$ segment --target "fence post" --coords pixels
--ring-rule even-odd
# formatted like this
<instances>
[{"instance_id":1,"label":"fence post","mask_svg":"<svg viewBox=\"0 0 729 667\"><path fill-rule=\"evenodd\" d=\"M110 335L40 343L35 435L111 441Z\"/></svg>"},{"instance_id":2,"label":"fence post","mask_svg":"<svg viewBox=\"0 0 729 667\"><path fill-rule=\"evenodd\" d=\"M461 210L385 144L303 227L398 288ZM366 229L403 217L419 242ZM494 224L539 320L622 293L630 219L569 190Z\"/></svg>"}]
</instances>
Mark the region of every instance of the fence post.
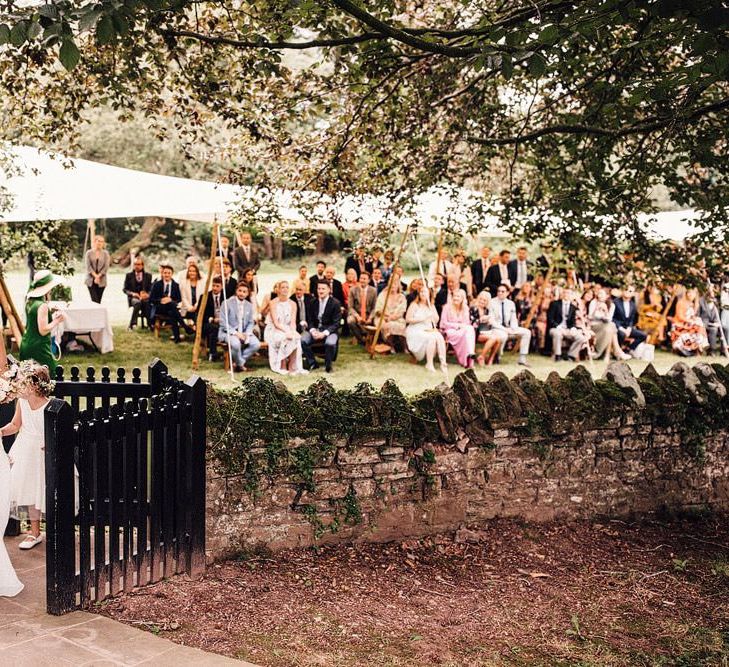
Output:
<instances>
[{"instance_id":1,"label":"fence post","mask_svg":"<svg viewBox=\"0 0 729 667\"><path fill-rule=\"evenodd\" d=\"M75 566L74 497L74 416L72 407L62 400L52 397L45 410L46 520L47 524L46 571L47 613L59 616L76 608Z\"/></svg>"},{"instance_id":2,"label":"fence post","mask_svg":"<svg viewBox=\"0 0 729 667\"><path fill-rule=\"evenodd\" d=\"M163 391L163 382L164 378L168 373L168 367L158 358L154 358L148 367L148 381L151 386L151 396L155 396L159 394Z\"/></svg>"},{"instance_id":3,"label":"fence post","mask_svg":"<svg viewBox=\"0 0 729 667\"><path fill-rule=\"evenodd\" d=\"M190 445L191 449L189 458L190 468L188 472L190 482L191 506L189 532L190 536L190 549L187 569L189 576L200 576L205 570L206 557L205 550L206 492L206 441L207 437L206 418L206 382L198 376L194 375L185 383L191 403L191 430Z\"/></svg>"}]
</instances>

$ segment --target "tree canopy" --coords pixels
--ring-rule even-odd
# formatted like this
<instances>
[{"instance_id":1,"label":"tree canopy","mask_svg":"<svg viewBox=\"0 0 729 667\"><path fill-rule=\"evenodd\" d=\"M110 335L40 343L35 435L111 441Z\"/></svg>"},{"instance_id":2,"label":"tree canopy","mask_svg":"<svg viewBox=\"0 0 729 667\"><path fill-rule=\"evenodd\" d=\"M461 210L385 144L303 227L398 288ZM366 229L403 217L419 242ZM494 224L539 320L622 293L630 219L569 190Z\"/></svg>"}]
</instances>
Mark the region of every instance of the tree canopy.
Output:
<instances>
[{"instance_id":1,"label":"tree canopy","mask_svg":"<svg viewBox=\"0 0 729 667\"><path fill-rule=\"evenodd\" d=\"M729 6L715 0L512 0L374 0L364 3L347 0L217 0L64 0L28 7L8 2L0 27L0 77L6 93L2 106L6 136L36 137L51 142L79 131L84 108L107 104L124 115L140 109L151 119L174 119L187 146L205 144L211 117L235 130L228 145L210 147L227 158L231 180L329 193L384 192L400 205L435 183L469 187L489 194L474 215L474 231L482 212L497 212L511 232L523 237L554 237L566 246L610 254L628 242L639 251L651 249L635 213L654 209L655 188L665 188L677 206L706 210L705 231L717 241L725 241L729 195L726 164L729 98Z\"/></svg>"}]
</instances>

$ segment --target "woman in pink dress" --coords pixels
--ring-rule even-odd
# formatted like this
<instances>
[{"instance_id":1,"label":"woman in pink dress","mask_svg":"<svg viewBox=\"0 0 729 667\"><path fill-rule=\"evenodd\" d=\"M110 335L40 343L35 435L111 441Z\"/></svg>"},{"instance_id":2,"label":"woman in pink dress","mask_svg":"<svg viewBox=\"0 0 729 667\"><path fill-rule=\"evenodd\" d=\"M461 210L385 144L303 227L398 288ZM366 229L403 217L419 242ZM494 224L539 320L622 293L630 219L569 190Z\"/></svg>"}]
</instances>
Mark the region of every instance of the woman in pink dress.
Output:
<instances>
[{"instance_id":1,"label":"woman in pink dress","mask_svg":"<svg viewBox=\"0 0 729 667\"><path fill-rule=\"evenodd\" d=\"M470 368L474 365L475 351L475 332L470 320L470 313L466 301L466 296L464 290L459 290L453 293L451 302L446 304L443 308L440 320L440 328L448 344L453 348L459 364L466 368Z\"/></svg>"}]
</instances>

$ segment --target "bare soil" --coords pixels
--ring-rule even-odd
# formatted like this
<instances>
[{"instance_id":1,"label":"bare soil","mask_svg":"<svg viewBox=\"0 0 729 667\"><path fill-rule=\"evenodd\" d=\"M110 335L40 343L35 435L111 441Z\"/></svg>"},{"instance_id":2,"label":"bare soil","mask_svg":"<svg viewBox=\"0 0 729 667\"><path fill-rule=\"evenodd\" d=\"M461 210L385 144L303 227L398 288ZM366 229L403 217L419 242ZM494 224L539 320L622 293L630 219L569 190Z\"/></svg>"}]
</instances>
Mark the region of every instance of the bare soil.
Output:
<instances>
[{"instance_id":1,"label":"bare soil","mask_svg":"<svg viewBox=\"0 0 729 667\"><path fill-rule=\"evenodd\" d=\"M352 666L601 665L727 665L729 661L729 520L716 516L668 523L611 521L530 525L502 520L451 535L383 545L334 546L264 555L241 555L240 559L211 566L200 581L177 577L107 602L97 611L118 620L156 632L174 641L250 661L266 667Z\"/></svg>"}]
</instances>

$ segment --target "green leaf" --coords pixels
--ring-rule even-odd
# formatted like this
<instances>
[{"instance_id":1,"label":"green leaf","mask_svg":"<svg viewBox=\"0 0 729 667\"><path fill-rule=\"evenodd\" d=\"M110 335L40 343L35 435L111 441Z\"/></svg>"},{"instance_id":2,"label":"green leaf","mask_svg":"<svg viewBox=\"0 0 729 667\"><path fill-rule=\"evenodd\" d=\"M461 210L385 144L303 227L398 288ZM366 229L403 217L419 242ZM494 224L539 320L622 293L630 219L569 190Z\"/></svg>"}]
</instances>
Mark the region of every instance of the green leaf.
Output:
<instances>
[{"instance_id":1,"label":"green leaf","mask_svg":"<svg viewBox=\"0 0 729 667\"><path fill-rule=\"evenodd\" d=\"M25 21L20 21L14 25L10 32L10 41L14 46L19 47L26 41L27 37L27 26Z\"/></svg>"},{"instance_id":2,"label":"green leaf","mask_svg":"<svg viewBox=\"0 0 729 667\"><path fill-rule=\"evenodd\" d=\"M57 19L59 15L58 11L56 6L52 4L45 4L38 7L38 13L42 16L53 19Z\"/></svg>"},{"instance_id":3,"label":"green leaf","mask_svg":"<svg viewBox=\"0 0 729 667\"><path fill-rule=\"evenodd\" d=\"M11 33L9 27L5 24L0 24L0 44L5 44L9 42Z\"/></svg>"},{"instance_id":4,"label":"green leaf","mask_svg":"<svg viewBox=\"0 0 729 667\"><path fill-rule=\"evenodd\" d=\"M501 67L500 67L502 75L508 80L512 77L514 68L512 59L510 54L502 54Z\"/></svg>"},{"instance_id":5,"label":"green leaf","mask_svg":"<svg viewBox=\"0 0 729 667\"><path fill-rule=\"evenodd\" d=\"M116 33L120 35L124 35L128 32L129 28L129 23L125 16L119 12L114 12L112 15L112 22Z\"/></svg>"},{"instance_id":6,"label":"green leaf","mask_svg":"<svg viewBox=\"0 0 729 667\"><path fill-rule=\"evenodd\" d=\"M75 44L72 40L68 39L64 40L59 51L59 59L67 71L70 71L74 69L80 60L80 52Z\"/></svg>"},{"instance_id":7,"label":"green leaf","mask_svg":"<svg viewBox=\"0 0 729 667\"><path fill-rule=\"evenodd\" d=\"M96 25L96 34L99 44L108 44L115 38L115 32L112 20L109 15L103 15Z\"/></svg>"},{"instance_id":8,"label":"green leaf","mask_svg":"<svg viewBox=\"0 0 729 667\"><path fill-rule=\"evenodd\" d=\"M530 58L528 62L528 68L531 75L535 77L541 77L544 73L546 69L546 62L542 56L538 53L534 53Z\"/></svg>"},{"instance_id":9,"label":"green leaf","mask_svg":"<svg viewBox=\"0 0 729 667\"><path fill-rule=\"evenodd\" d=\"M81 15L79 19L78 25L79 31L85 31L93 29L96 25L98 20L101 13L99 10L91 10Z\"/></svg>"},{"instance_id":10,"label":"green leaf","mask_svg":"<svg viewBox=\"0 0 729 667\"><path fill-rule=\"evenodd\" d=\"M706 33L702 33L693 41L693 51L697 54L703 54L715 48L716 46L716 42L713 36Z\"/></svg>"},{"instance_id":11,"label":"green leaf","mask_svg":"<svg viewBox=\"0 0 729 667\"><path fill-rule=\"evenodd\" d=\"M40 35L42 31L41 25L37 22L32 22L29 26L27 32L27 38L30 40L34 39Z\"/></svg>"},{"instance_id":12,"label":"green leaf","mask_svg":"<svg viewBox=\"0 0 729 667\"><path fill-rule=\"evenodd\" d=\"M554 25L549 25L544 28L540 31L538 38L538 42L546 44L552 44L559 40L560 36L560 30L558 26Z\"/></svg>"}]
</instances>

